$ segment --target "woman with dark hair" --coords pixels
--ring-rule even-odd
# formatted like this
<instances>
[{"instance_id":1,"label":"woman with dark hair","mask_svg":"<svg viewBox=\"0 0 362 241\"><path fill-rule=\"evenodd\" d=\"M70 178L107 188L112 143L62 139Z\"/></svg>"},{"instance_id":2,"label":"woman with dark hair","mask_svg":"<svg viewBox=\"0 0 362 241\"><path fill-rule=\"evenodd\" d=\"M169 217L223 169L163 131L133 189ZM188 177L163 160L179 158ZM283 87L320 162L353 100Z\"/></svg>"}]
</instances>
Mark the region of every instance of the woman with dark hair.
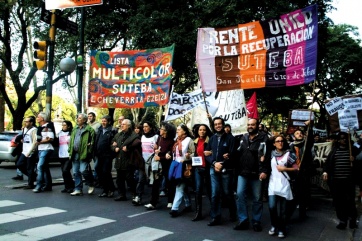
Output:
<instances>
[{"instance_id":1,"label":"woman with dark hair","mask_svg":"<svg viewBox=\"0 0 362 241\"><path fill-rule=\"evenodd\" d=\"M179 216L179 207L183 198L185 201L185 209L182 211L188 212L192 210L191 205L190 198L187 192L187 184L188 180L183 175L184 168L180 168L181 166L184 167L188 164L191 165L191 158L194 154L195 150L194 144L192 140L193 136L185 124L181 124L176 128L177 134L177 138L172 150L173 158L173 162L171 165L169 172L169 179L176 181L176 189L175 196L170 214L173 218ZM170 155L166 153L166 158L170 158Z\"/></svg>"},{"instance_id":2,"label":"woman with dark hair","mask_svg":"<svg viewBox=\"0 0 362 241\"><path fill-rule=\"evenodd\" d=\"M137 125L136 124L134 130L136 134L138 134L141 138L143 134L143 126L140 124Z\"/></svg>"},{"instance_id":3,"label":"woman with dark hair","mask_svg":"<svg viewBox=\"0 0 362 241\"><path fill-rule=\"evenodd\" d=\"M137 206L141 204L141 194L142 196L144 190L144 186L146 179L149 180L149 184L153 184L153 177L152 173L149 172L149 170L151 163L146 162L149 158L154 152L154 148L156 144L158 137L154 126L151 122L147 121L146 121L142 124L143 128L143 134L141 138L142 148L142 155L145 162L144 168L138 168L138 180L137 189L141 193L137 193L132 202L133 204Z\"/></svg>"},{"instance_id":4,"label":"woman with dark hair","mask_svg":"<svg viewBox=\"0 0 362 241\"><path fill-rule=\"evenodd\" d=\"M194 141L195 148L195 152L194 156L196 157L198 156L202 158L202 164L199 166L194 166L195 194L196 214L192 221L197 221L202 219L202 197L204 184L206 187L209 198L211 193L210 174L209 170L211 165L207 162L206 162L204 154L205 148L212 134L210 128L205 124L198 124L198 126L194 127L195 131L194 133L196 138Z\"/></svg>"},{"instance_id":5,"label":"woman with dark hair","mask_svg":"<svg viewBox=\"0 0 362 241\"><path fill-rule=\"evenodd\" d=\"M160 134L157 140L155 147L155 155L154 160L160 162L162 167L162 173L155 173L157 178L155 178L152 188L151 198L150 203L144 206L149 210L155 209L159 199L159 190L161 185L164 180L165 184L165 188L162 192L167 192L168 202L168 208L171 208L175 193L174 187L170 183L168 178L168 174L169 170L172 160L172 150L174 143L175 132L175 128L173 125L166 122L162 122L159 133ZM169 154L167 159L166 154Z\"/></svg>"},{"instance_id":6,"label":"woman with dark hair","mask_svg":"<svg viewBox=\"0 0 362 241\"><path fill-rule=\"evenodd\" d=\"M293 199L292 189L289 181L290 179L290 174L298 171L298 166L296 162L296 156L288 150L289 146L284 136L279 135L274 138L273 143L274 148L271 153L271 172L270 176L268 189L269 201L269 209L271 221L271 228L269 231L269 235L273 235L277 233L279 238L284 238L286 229L286 222L287 202Z\"/></svg>"},{"instance_id":7,"label":"woman with dark hair","mask_svg":"<svg viewBox=\"0 0 362 241\"><path fill-rule=\"evenodd\" d=\"M70 160L68 150L70 140L70 136L73 129L73 126L71 122L65 119L62 123L62 130L58 133L59 145L59 152L58 152L60 163L61 161L61 167L62 175L64 182L64 186L65 186L63 190L60 191L63 193L72 193L74 188L74 182L71 173L72 166L72 162Z\"/></svg>"}]
</instances>

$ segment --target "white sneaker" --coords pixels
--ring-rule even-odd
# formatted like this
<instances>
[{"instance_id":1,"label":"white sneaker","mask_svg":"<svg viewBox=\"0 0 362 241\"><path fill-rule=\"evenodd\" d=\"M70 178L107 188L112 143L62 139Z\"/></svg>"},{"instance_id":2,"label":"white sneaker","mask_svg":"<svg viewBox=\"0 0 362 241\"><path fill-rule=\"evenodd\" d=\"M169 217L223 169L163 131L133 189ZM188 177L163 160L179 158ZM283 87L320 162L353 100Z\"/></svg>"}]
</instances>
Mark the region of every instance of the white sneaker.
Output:
<instances>
[{"instance_id":1,"label":"white sneaker","mask_svg":"<svg viewBox=\"0 0 362 241\"><path fill-rule=\"evenodd\" d=\"M284 238L285 236L283 232L279 231L278 234L278 238Z\"/></svg>"},{"instance_id":2,"label":"white sneaker","mask_svg":"<svg viewBox=\"0 0 362 241\"><path fill-rule=\"evenodd\" d=\"M172 208L172 203L168 203L167 208Z\"/></svg>"},{"instance_id":3,"label":"white sneaker","mask_svg":"<svg viewBox=\"0 0 362 241\"><path fill-rule=\"evenodd\" d=\"M151 204L147 204L143 206L148 210L153 210L156 208Z\"/></svg>"},{"instance_id":4,"label":"white sneaker","mask_svg":"<svg viewBox=\"0 0 362 241\"><path fill-rule=\"evenodd\" d=\"M89 186L88 190L88 194L93 194L95 189L94 186Z\"/></svg>"},{"instance_id":5,"label":"white sneaker","mask_svg":"<svg viewBox=\"0 0 362 241\"><path fill-rule=\"evenodd\" d=\"M76 190L71 193L69 194L72 196L82 196L83 195L82 191L78 190Z\"/></svg>"},{"instance_id":6,"label":"white sneaker","mask_svg":"<svg viewBox=\"0 0 362 241\"><path fill-rule=\"evenodd\" d=\"M138 206L141 204L141 198L138 196L134 196L136 197L132 200L132 204Z\"/></svg>"},{"instance_id":7,"label":"white sneaker","mask_svg":"<svg viewBox=\"0 0 362 241\"><path fill-rule=\"evenodd\" d=\"M276 230L275 231L275 227L272 226L269 231L269 235L274 235Z\"/></svg>"},{"instance_id":8,"label":"white sneaker","mask_svg":"<svg viewBox=\"0 0 362 241\"><path fill-rule=\"evenodd\" d=\"M161 191L159 195L161 197L167 196L165 195L167 194L163 191Z\"/></svg>"}]
</instances>

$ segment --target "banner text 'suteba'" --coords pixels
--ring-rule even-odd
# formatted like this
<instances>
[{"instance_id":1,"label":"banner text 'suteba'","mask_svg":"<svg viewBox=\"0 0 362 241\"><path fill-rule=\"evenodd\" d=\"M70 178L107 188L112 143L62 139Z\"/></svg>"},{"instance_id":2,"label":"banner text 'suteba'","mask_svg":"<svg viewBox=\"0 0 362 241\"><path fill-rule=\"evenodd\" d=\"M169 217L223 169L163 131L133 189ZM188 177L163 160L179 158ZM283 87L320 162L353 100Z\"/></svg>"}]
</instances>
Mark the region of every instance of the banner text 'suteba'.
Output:
<instances>
[{"instance_id":1,"label":"banner text 'suteba'","mask_svg":"<svg viewBox=\"0 0 362 241\"><path fill-rule=\"evenodd\" d=\"M219 28L200 28L198 31L197 54L197 61L199 74L202 85L203 91L220 91L234 89L244 89L268 87L275 87L299 85L309 83L315 79L316 73L317 47L318 28L317 5L313 5L303 9L300 9L271 20L252 22L231 27Z\"/></svg>"}]
</instances>

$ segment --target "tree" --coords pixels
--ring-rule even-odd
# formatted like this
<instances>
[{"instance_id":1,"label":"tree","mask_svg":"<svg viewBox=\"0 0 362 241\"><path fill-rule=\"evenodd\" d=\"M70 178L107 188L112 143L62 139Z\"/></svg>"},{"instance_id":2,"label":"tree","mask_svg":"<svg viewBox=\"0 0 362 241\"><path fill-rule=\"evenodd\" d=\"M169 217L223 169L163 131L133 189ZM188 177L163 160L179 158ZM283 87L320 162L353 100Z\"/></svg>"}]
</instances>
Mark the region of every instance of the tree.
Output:
<instances>
[{"instance_id":1,"label":"tree","mask_svg":"<svg viewBox=\"0 0 362 241\"><path fill-rule=\"evenodd\" d=\"M282 0L257 2L249 0L234 1L230 0L189 0L185 1L169 0L150 1L142 0L129 1L125 0L104 0L102 5L85 8L86 12L85 44L87 50L94 49L109 51L115 49L123 50L130 49L142 49L164 47L176 43L173 66L174 72L172 82L177 92L184 92L193 88L198 81L197 67L195 63L197 28L202 27L220 27L231 26L255 20L272 18L312 4L310 0L296 0L288 1ZM347 47L348 43L352 43L346 34L354 29L350 27L343 30L332 32L333 23L326 17L326 13L332 9L331 0L317 0L312 2L318 4L319 25L318 76L315 89L310 85L284 88L276 94L275 89L264 89L256 90L258 94L258 102L263 106L261 115L264 119L269 114L274 114L275 118L286 117L289 108L308 108L308 103L305 94L312 95L313 90L317 90L315 94L315 100L322 104L325 98L350 92L361 84L357 81L345 90L337 87L336 77L342 82L360 76L357 60L356 65L351 65L357 55L359 50L345 58L342 51L355 51ZM44 38L48 26L39 22L38 18L42 1L21 0L17 1L6 0L0 7L2 26L0 38L1 46L4 51L0 59L4 64L14 84L19 98L18 105L10 108L15 120L20 119L41 90L45 89L44 83L40 84L34 91L34 95L27 100L24 93L30 88L30 76L35 72L30 67L30 75L25 78L28 68L24 66L22 60L27 44L26 28L32 25L35 38ZM77 47L77 38L58 30L57 35L57 43L56 60L67 55L71 57L76 55ZM79 9L64 9L60 14L77 22L80 16ZM330 49L339 49L337 37L343 37L345 46L338 55ZM139 121L145 110L135 110L133 118ZM0 82L0 91L8 105L4 84ZM12 52L11 44L15 39L19 44L18 51ZM335 60L332 64L330 56L334 56L334 60L343 58L347 61L340 66ZM13 24L15 19L19 22L17 31L12 31L17 27ZM245 91L246 99L250 96L252 91ZM109 110L110 115L117 110ZM353 69L352 74L348 71Z\"/></svg>"},{"instance_id":2,"label":"tree","mask_svg":"<svg viewBox=\"0 0 362 241\"><path fill-rule=\"evenodd\" d=\"M13 117L13 129L21 129L22 125L22 120L25 113L36 99L41 91L46 89L45 81L34 88L33 95L28 98L26 95L32 83L31 84L32 79L37 72L37 69L33 67L31 63L25 62L26 58L25 57L29 48L28 44L29 42L27 29L39 24L39 19L41 7L43 1L39 0L35 1L27 0L21 0L17 1L9 0L2 1L0 8L1 25L0 34L0 38L1 48L0 59L8 74L14 86L17 96L17 100L16 105L13 105L6 91L5 79L1 78L0 81L0 91ZM42 36L44 40L48 40L45 38L48 25L42 25L37 29L44 30L42 35L37 32L35 36Z\"/></svg>"}]
</instances>

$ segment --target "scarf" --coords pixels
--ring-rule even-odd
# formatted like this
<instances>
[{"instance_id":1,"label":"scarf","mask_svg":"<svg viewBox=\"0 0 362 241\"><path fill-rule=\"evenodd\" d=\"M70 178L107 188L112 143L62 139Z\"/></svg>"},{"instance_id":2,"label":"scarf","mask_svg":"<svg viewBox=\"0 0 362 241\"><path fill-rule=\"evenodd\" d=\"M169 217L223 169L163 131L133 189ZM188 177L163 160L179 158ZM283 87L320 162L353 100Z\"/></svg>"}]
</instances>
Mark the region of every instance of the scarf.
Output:
<instances>
[{"instance_id":1,"label":"scarf","mask_svg":"<svg viewBox=\"0 0 362 241\"><path fill-rule=\"evenodd\" d=\"M176 147L178 147L179 155L182 156L182 142L187 136L185 135L183 135L179 137L178 136L175 143L173 147L173 153L176 153Z\"/></svg>"},{"instance_id":2,"label":"scarf","mask_svg":"<svg viewBox=\"0 0 362 241\"><path fill-rule=\"evenodd\" d=\"M296 163L300 168L301 160L301 149L304 145L304 141L306 140L302 140L300 141L295 141L293 142L296 158Z\"/></svg>"},{"instance_id":3,"label":"scarf","mask_svg":"<svg viewBox=\"0 0 362 241\"><path fill-rule=\"evenodd\" d=\"M143 135L147 138L149 138L155 135L156 134L152 132L154 131L150 131L147 133L143 133Z\"/></svg>"},{"instance_id":4,"label":"scarf","mask_svg":"<svg viewBox=\"0 0 362 241\"><path fill-rule=\"evenodd\" d=\"M272 150L272 157L279 157L284 155L288 150L286 150L282 152L277 152L276 150Z\"/></svg>"}]
</instances>

